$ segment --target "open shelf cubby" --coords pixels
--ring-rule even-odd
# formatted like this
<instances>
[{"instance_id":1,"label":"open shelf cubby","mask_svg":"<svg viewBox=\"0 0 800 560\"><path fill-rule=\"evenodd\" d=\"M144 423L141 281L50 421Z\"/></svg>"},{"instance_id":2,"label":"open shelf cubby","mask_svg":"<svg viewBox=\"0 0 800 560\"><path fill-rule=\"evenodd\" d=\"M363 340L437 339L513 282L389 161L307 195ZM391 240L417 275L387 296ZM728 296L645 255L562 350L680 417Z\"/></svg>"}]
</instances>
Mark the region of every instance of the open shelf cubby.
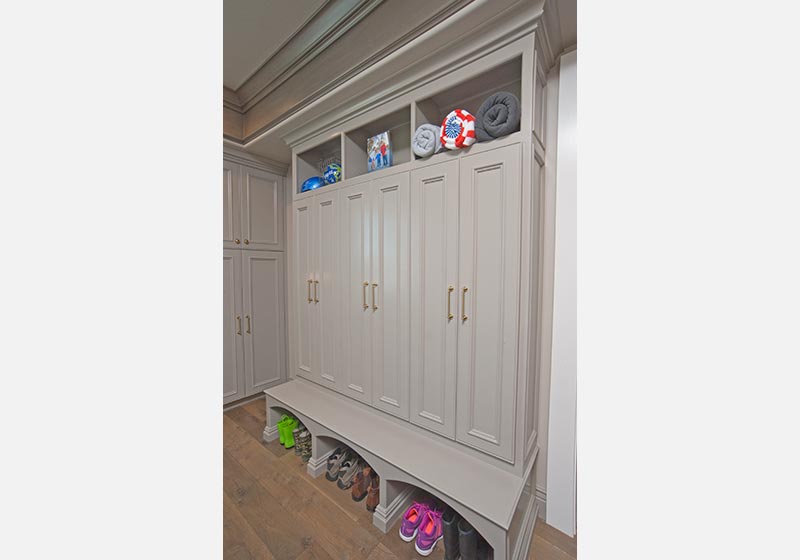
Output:
<instances>
[{"instance_id":1,"label":"open shelf cubby","mask_svg":"<svg viewBox=\"0 0 800 560\"><path fill-rule=\"evenodd\" d=\"M522 78L522 62L521 57L517 57L426 98L416 101L415 106L415 127L428 123L440 126L445 117L454 109L463 109L476 116L478 111L484 100L494 93L502 91L510 92L521 100Z\"/></svg>"},{"instance_id":2,"label":"open shelf cubby","mask_svg":"<svg viewBox=\"0 0 800 560\"><path fill-rule=\"evenodd\" d=\"M410 106L406 106L344 134L344 148L345 164L344 173L345 179L350 179L367 173L367 139L382 132L388 131L392 155L392 162L393 166L411 161L411 129Z\"/></svg>"},{"instance_id":3,"label":"open shelf cubby","mask_svg":"<svg viewBox=\"0 0 800 560\"><path fill-rule=\"evenodd\" d=\"M327 165L333 162L342 164L341 135L337 134L326 142L315 147L298 154L296 160L296 192L300 193L303 182L309 178L315 176L322 177L325 169Z\"/></svg>"}]
</instances>

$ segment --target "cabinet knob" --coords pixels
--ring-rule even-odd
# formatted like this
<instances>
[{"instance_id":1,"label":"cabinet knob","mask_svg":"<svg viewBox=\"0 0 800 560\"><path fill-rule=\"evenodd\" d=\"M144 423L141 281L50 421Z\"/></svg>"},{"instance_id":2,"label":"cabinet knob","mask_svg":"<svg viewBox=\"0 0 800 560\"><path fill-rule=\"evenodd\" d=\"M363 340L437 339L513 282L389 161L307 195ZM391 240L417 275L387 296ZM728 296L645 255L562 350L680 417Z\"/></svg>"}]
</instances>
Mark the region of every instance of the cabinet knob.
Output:
<instances>
[{"instance_id":1,"label":"cabinet knob","mask_svg":"<svg viewBox=\"0 0 800 560\"><path fill-rule=\"evenodd\" d=\"M240 244L240 240L238 238L234 240L235 245L236 244Z\"/></svg>"},{"instance_id":2,"label":"cabinet knob","mask_svg":"<svg viewBox=\"0 0 800 560\"><path fill-rule=\"evenodd\" d=\"M245 245L249 245L249 243L250 243L248 239L245 239L244 242Z\"/></svg>"}]
</instances>

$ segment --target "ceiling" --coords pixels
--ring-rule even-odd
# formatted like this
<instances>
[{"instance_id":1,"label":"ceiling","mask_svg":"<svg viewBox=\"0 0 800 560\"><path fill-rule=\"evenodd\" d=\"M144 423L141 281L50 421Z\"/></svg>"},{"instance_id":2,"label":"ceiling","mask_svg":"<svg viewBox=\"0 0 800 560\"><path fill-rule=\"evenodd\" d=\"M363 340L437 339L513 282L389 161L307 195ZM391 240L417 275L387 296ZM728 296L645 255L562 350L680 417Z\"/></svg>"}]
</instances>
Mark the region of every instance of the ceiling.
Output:
<instances>
[{"instance_id":1,"label":"ceiling","mask_svg":"<svg viewBox=\"0 0 800 560\"><path fill-rule=\"evenodd\" d=\"M328 0L225 0L223 4L224 8L223 32L223 55L224 59L223 78L224 86L235 91L254 73L325 4Z\"/></svg>"}]
</instances>

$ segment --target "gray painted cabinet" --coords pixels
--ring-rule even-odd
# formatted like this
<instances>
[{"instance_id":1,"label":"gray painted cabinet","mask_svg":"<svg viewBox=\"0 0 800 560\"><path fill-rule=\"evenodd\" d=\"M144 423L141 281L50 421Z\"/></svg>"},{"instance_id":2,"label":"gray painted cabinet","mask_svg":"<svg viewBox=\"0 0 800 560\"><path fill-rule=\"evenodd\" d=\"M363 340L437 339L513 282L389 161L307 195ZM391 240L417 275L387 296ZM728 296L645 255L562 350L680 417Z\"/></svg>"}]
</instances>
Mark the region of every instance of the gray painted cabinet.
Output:
<instances>
[{"instance_id":1,"label":"gray painted cabinet","mask_svg":"<svg viewBox=\"0 0 800 560\"><path fill-rule=\"evenodd\" d=\"M223 249L223 404L236 400L245 396L244 380L244 367L242 319L242 301L240 281L241 259L241 252L227 249Z\"/></svg>"},{"instance_id":2,"label":"gray painted cabinet","mask_svg":"<svg viewBox=\"0 0 800 560\"><path fill-rule=\"evenodd\" d=\"M451 438L455 439L457 342L458 322L458 230L459 162L455 160L411 171L411 210L410 218L411 262L410 351L411 365L410 402L410 419L413 423Z\"/></svg>"},{"instance_id":3,"label":"gray painted cabinet","mask_svg":"<svg viewBox=\"0 0 800 560\"><path fill-rule=\"evenodd\" d=\"M280 251L284 250L283 201L283 177L259 169L223 160L223 248Z\"/></svg>"},{"instance_id":4,"label":"gray painted cabinet","mask_svg":"<svg viewBox=\"0 0 800 560\"><path fill-rule=\"evenodd\" d=\"M461 158L459 213L459 290L457 393L457 440L509 461L514 460L514 436L520 280L521 187L521 145L512 145Z\"/></svg>"}]
</instances>

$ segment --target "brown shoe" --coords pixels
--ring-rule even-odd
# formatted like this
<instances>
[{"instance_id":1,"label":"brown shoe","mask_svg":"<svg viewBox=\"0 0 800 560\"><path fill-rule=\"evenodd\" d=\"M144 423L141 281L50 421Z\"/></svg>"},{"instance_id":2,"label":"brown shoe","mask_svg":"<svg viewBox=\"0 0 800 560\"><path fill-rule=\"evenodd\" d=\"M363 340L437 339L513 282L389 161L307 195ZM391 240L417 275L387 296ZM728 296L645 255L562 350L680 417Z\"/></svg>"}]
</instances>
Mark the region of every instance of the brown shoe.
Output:
<instances>
[{"instance_id":1,"label":"brown shoe","mask_svg":"<svg viewBox=\"0 0 800 560\"><path fill-rule=\"evenodd\" d=\"M378 474L372 471L369 477L369 483L368 494L366 504L366 509L371 512L374 512L379 502L380 497L379 494L379 484L380 480Z\"/></svg>"},{"instance_id":2,"label":"brown shoe","mask_svg":"<svg viewBox=\"0 0 800 560\"><path fill-rule=\"evenodd\" d=\"M371 469L368 465L356 474L352 488L352 500L359 502L363 500L367 496L368 492Z\"/></svg>"}]
</instances>

